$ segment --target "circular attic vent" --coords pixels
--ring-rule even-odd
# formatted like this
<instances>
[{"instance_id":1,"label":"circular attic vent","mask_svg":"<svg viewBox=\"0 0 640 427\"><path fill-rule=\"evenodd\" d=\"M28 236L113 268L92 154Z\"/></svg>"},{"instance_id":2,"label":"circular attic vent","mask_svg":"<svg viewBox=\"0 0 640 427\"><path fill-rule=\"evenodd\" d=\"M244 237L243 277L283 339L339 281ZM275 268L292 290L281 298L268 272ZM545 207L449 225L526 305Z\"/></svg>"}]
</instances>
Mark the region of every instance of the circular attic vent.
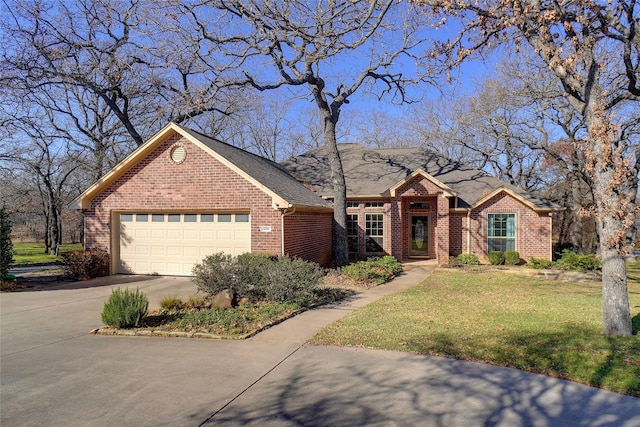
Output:
<instances>
[{"instance_id":1,"label":"circular attic vent","mask_svg":"<svg viewBox=\"0 0 640 427\"><path fill-rule=\"evenodd\" d=\"M177 164L181 163L185 160L186 156L186 150L184 146L180 145L176 145L171 149L170 153L170 157L173 162Z\"/></svg>"}]
</instances>

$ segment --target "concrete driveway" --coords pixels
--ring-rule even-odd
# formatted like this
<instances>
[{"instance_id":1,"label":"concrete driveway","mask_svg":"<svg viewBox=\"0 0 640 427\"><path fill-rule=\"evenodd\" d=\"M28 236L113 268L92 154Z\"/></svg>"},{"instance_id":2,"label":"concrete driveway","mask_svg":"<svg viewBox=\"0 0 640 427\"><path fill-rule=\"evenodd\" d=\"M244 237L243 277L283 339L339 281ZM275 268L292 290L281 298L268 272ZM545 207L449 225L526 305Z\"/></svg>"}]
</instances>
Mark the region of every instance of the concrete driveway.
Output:
<instances>
[{"instance_id":1,"label":"concrete driveway","mask_svg":"<svg viewBox=\"0 0 640 427\"><path fill-rule=\"evenodd\" d=\"M311 425L542 426L640 426L640 400L538 375L486 365L393 352L347 348L307 346L303 343L319 328L380 297L415 285L430 272L416 267L389 284L368 291L352 301L327 308L309 311L245 341L88 335L87 331L101 326L100 311L114 286L138 287L147 294L153 307L167 295L188 296L196 291L189 279L116 276L67 286L58 290L10 293L0 295L0 425L5 426L118 426L279 425L296 426Z\"/></svg>"}]
</instances>

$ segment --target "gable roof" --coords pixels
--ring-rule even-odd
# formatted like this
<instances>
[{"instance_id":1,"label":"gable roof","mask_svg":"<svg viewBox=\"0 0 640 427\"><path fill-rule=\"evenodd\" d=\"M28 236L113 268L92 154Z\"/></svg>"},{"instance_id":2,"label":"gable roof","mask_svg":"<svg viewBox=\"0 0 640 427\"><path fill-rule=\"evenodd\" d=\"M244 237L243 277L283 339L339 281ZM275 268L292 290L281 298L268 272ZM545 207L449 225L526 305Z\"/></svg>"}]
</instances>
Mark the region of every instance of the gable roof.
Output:
<instances>
[{"instance_id":1,"label":"gable roof","mask_svg":"<svg viewBox=\"0 0 640 427\"><path fill-rule=\"evenodd\" d=\"M557 210L558 206L547 200L508 184L484 172L451 160L430 150L418 147L408 148L391 148L375 149L366 147L360 144L338 144L347 186L347 197L353 198L376 197L391 197L400 186L417 176L421 175L441 188L446 197L458 196L458 208L471 209L504 190L508 194L537 211L548 211ZM334 195L326 149L322 147L281 163L293 175L314 187L321 196L330 198Z\"/></svg>"},{"instance_id":2,"label":"gable roof","mask_svg":"<svg viewBox=\"0 0 640 427\"><path fill-rule=\"evenodd\" d=\"M250 182L271 197L275 208L287 208L294 207L332 210L331 204L309 189L289 174L283 167L272 161L176 124L172 122L135 150L97 182L86 190L70 204L77 209L88 209L92 199L170 137L177 133L205 151Z\"/></svg>"}]
</instances>

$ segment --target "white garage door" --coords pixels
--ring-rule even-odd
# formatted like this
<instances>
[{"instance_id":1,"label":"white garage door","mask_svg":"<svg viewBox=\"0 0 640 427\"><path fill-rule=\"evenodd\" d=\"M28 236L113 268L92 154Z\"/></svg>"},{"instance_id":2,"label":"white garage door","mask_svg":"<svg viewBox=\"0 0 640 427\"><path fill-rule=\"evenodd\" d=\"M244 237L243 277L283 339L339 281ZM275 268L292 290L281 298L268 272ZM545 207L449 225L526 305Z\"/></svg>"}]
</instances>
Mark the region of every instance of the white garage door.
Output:
<instances>
[{"instance_id":1,"label":"white garage door","mask_svg":"<svg viewBox=\"0 0 640 427\"><path fill-rule=\"evenodd\" d=\"M181 214L173 213L166 214L158 213L121 213L120 218L120 257L119 272L133 274L191 275L194 264L201 262L204 257L220 251L234 255L251 251L251 231L250 216L246 213L185 213Z\"/></svg>"}]
</instances>

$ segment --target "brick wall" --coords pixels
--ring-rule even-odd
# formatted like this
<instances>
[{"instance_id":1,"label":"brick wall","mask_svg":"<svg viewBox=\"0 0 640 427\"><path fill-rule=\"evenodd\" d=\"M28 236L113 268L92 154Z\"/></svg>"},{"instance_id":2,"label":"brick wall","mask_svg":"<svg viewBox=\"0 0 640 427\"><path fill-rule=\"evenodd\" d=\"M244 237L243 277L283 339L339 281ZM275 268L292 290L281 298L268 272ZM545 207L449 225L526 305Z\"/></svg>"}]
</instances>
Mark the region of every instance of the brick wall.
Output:
<instances>
[{"instance_id":1,"label":"brick wall","mask_svg":"<svg viewBox=\"0 0 640 427\"><path fill-rule=\"evenodd\" d=\"M450 213L449 224L449 240L450 244L449 249L449 256L456 256L462 253L466 253L467 243L467 213L459 213Z\"/></svg>"},{"instance_id":2,"label":"brick wall","mask_svg":"<svg viewBox=\"0 0 640 427\"><path fill-rule=\"evenodd\" d=\"M309 261L313 261L324 265L328 264L332 258L332 237L333 215L331 212L326 213L296 212L290 215L285 215L284 220L285 228L284 253L294 257L298 257Z\"/></svg>"},{"instance_id":3,"label":"brick wall","mask_svg":"<svg viewBox=\"0 0 640 427\"><path fill-rule=\"evenodd\" d=\"M552 249L551 236L552 218L546 213L536 213L522 203L505 193L500 193L473 210L471 214L471 239L470 252L476 254L482 262L488 262L487 253L487 242L488 214L499 213L508 213L516 215L516 250L520 253L520 257L525 260L531 257L550 259Z\"/></svg>"},{"instance_id":4,"label":"brick wall","mask_svg":"<svg viewBox=\"0 0 640 427\"><path fill-rule=\"evenodd\" d=\"M281 212L273 209L271 198L207 153L178 135L168 139L142 160L109 186L92 201L90 209L85 212L85 247L90 248L100 248L113 253L112 241L110 233L112 211L167 212L232 211L251 212L252 252L281 253ZM172 162L169 156L171 148L178 143L183 145L187 152L185 160L179 164ZM271 233L260 232L260 226L271 226Z\"/></svg>"}]
</instances>

